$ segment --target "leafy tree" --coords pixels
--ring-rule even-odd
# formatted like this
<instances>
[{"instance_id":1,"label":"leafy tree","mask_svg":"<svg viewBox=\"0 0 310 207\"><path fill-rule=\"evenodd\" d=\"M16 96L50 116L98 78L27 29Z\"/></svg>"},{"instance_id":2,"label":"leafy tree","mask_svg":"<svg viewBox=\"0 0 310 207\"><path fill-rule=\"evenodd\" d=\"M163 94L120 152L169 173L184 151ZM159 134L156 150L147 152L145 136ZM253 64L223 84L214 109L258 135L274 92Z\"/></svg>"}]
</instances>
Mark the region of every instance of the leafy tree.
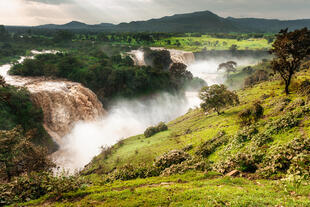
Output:
<instances>
[{"instance_id":1,"label":"leafy tree","mask_svg":"<svg viewBox=\"0 0 310 207\"><path fill-rule=\"evenodd\" d=\"M230 46L229 49L232 53L234 53L238 50L238 46L235 44L234 44Z\"/></svg>"},{"instance_id":2,"label":"leafy tree","mask_svg":"<svg viewBox=\"0 0 310 207\"><path fill-rule=\"evenodd\" d=\"M229 61L225 63L222 63L219 65L217 70L219 71L220 70L224 69L228 75L230 72L236 72L237 63L233 61Z\"/></svg>"},{"instance_id":3,"label":"leafy tree","mask_svg":"<svg viewBox=\"0 0 310 207\"><path fill-rule=\"evenodd\" d=\"M225 85L221 84L222 85L217 85L207 86L202 88L199 94L200 99L202 100L201 107L205 112L212 110L216 111L219 115L221 113L221 109L227 106L232 106L238 104L239 104L239 99L237 95L233 92L229 91Z\"/></svg>"},{"instance_id":4,"label":"leafy tree","mask_svg":"<svg viewBox=\"0 0 310 207\"><path fill-rule=\"evenodd\" d=\"M23 173L27 173L45 171L50 169L55 166L52 161L48 157L48 153L47 149L39 146L34 145L30 140L32 137L30 132L25 137L21 127L18 127L8 131L0 131L0 146L1 144L0 153L0 173L5 175L6 179L10 181L12 177L17 176Z\"/></svg>"},{"instance_id":5,"label":"leafy tree","mask_svg":"<svg viewBox=\"0 0 310 207\"><path fill-rule=\"evenodd\" d=\"M187 67L185 64L181 63L173 63L171 67L170 68L170 76L172 81L175 85L176 87L180 87L184 85L186 81L192 80L193 78L193 76L191 72L187 70L186 71Z\"/></svg>"},{"instance_id":6,"label":"leafy tree","mask_svg":"<svg viewBox=\"0 0 310 207\"><path fill-rule=\"evenodd\" d=\"M306 28L300 30L296 30L292 32L288 32L288 29L282 30L280 32L276 37L276 39L270 52L276 57L271 61L272 68L275 72L279 73L281 77L285 83L285 93L289 95L289 87L291 80L293 76L299 69L302 61L306 56L310 55L310 31Z\"/></svg>"}]
</instances>

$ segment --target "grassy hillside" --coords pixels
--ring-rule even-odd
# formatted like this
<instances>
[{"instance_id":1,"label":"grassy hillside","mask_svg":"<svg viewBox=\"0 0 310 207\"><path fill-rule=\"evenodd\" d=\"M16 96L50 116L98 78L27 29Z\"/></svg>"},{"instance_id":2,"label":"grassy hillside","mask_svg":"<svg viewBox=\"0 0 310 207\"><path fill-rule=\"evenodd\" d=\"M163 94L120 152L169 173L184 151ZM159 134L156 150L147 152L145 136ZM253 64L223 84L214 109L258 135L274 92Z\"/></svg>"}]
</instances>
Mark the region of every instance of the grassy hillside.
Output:
<instances>
[{"instance_id":1,"label":"grassy hillside","mask_svg":"<svg viewBox=\"0 0 310 207\"><path fill-rule=\"evenodd\" d=\"M283 86L280 80L264 82L247 89L237 91L240 101L240 105L225 109L225 113L218 115L214 113L206 114L199 109L193 109L183 116L168 123L168 130L147 138L143 135L138 135L121 141L111 148L107 148L86 167L81 176L88 183L76 192L67 193L57 198L46 196L22 205L77 206L238 206L310 206L310 189L309 180L309 151L310 147L308 135L310 131L310 114L308 97L297 94L301 82L310 78L310 72L302 71L297 74L291 87L292 94L285 96L283 92ZM184 162L165 169L161 176L156 176L143 179L138 177L149 177L140 172L151 167L158 162L158 157L172 150L182 150L200 162ZM241 126L238 113L243 110L250 107L259 100L264 109L264 117L256 123L246 127ZM207 156L199 156L199 150L209 150ZM234 176L223 176L235 169L239 172ZM222 142L216 142L224 138ZM303 180L301 175L305 175Z\"/></svg>"}]
</instances>

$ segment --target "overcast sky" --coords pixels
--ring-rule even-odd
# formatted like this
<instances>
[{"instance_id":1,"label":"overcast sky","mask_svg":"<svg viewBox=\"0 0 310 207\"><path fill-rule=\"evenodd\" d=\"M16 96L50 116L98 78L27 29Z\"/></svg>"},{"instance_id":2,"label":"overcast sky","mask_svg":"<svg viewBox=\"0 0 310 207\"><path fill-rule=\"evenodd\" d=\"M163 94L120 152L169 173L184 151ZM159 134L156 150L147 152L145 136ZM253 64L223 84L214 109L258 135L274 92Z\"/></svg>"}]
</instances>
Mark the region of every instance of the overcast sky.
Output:
<instances>
[{"instance_id":1,"label":"overcast sky","mask_svg":"<svg viewBox=\"0 0 310 207\"><path fill-rule=\"evenodd\" d=\"M286 19L293 19L310 18L310 0L0 0L0 24L11 25L32 25L47 24L51 23L60 24L66 23L73 20L80 21L91 24L95 24L105 22L114 23L127 22L137 20L143 20L176 14L177 13L187 13L195 11L209 10L223 17L231 16L236 17L256 17Z\"/></svg>"}]
</instances>

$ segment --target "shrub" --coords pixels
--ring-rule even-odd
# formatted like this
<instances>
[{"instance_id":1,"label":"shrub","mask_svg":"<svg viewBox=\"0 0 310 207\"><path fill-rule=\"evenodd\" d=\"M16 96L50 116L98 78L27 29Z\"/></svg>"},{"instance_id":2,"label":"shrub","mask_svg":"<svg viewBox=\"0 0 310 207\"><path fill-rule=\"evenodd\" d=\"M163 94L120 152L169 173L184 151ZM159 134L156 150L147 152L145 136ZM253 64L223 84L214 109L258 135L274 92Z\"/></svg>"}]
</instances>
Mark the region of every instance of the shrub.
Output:
<instances>
[{"instance_id":1,"label":"shrub","mask_svg":"<svg viewBox=\"0 0 310 207\"><path fill-rule=\"evenodd\" d=\"M191 156L183 151L181 150L173 150L157 158L154 163L154 166L161 170L163 170L169 167L174 164L179 164L186 160L190 159Z\"/></svg>"},{"instance_id":2,"label":"shrub","mask_svg":"<svg viewBox=\"0 0 310 207\"><path fill-rule=\"evenodd\" d=\"M256 70L254 74L245 79L244 85L245 87L249 87L254 85L258 83L263 81L267 81L269 79L269 75L267 71L263 70Z\"/></svg>"},{"instance_id":3,"label":"shrub","mask_svg":"<svg viewBox=\"0 0 310 207\"><path fill-rule=\"evenodd\" d=\"M237 169L243 172L247 172L254 173L258 168L264 154L257 150L252 151L250 150L246 150L248 151L238 153L232 156L228 156L228 157L221 160L213 165L213 170L214 170L221 173L227 173Z\"/></svg>"},{"instance_id":4,"label":"shrub","mask_svg":"<svg viewBox=\"0 0 310 207\"><path fill-rule=\"evenodd\" d=\"M258 133L256 126L247 126L238 131L236 135L234 135L231 142L226 146L226 150L230 150L234 148L238 148L242 146L243 146L244 142L249 141Z\"/></svg>"},{"instance_id":5,"label":"shrub","mask_svg":"<svg viewBox=\"0 0 310 207\"><path fill-rule=\"evenodd\" d=\"M287 172L291 175L301 177L304 179L309 179L310 177L310 152L306 150L296 156L291 160L291 163L289 168Z\"/></svg>"},{"instance_id":6,"label":"shrub","mask_svg":"<svg viewBox=\"0 0 310 207\"><path fill-rule=\"evenodd\" d=\"M153 166L149 166L143 165L138 167L130 164L127 164L123 166L116 169L105 178L106 183L107 182L110 182L116 180L130 180L140 178L145 178L149 177L158 176L160 175L160 170L157 168Z\"/></svg>"},{"instance_id":7,"label":"shrub","mask_svg":"<svg viewBox=\"0 0 310 207\"><path fill-rule=\"evenodd\" d=\"M263 117L264 109L259 103L255 103L251 108L248 108L242 111L238 114L238 116L242 125L249 125L253 123L258 121L259 119Z\"/></svg>"},{"instance_id":8,"label":"shrub","mask_svg":"<svg viewBox=\"0 0 310 207\"><path fill-rule=\"evenodd\" d=\"M161 122L156 126L152 126L146 129L144 133L144 136L147 138L152 136L159 132L165 131L168 130L168 126L163 122Z\"/></svg>"},{"instance_id":9,"label":"shrub","mask_svg":"<svg viewBox=\"0 0 310 207\"><path fill-rule=\"evenodd\" d=\"M154 135L158 132L156 127L150 126L152 127L147 128L144 133L144 135L146 138L150 137Z\"/></svg>"},{"instance_id":10,"label":"shrub","mask_svg":"<svg viewBox=\"0 0 310 207\"><path fill-rule=\"evenodd\" d=\"M196 152L196 155L201 155L199 156L207 157L214 152L217 148L225 143L227 143L228 139L225 135L226 135L225 131L220 131L215 137L210 140L207 141L201 144Z\"/></svg>"},{"instance_id":11,"label":"shrub","mask_svg":"<svg viewBox=\"0 0 310 207\"><path fill-rule=\"evenodd\" d=\"M299 85L298 90L298 94L303 95L301 96L306 96L310 95L310 80L306 80L304 81Z\"/></svg>"},{"instance_id":12,"label":"shrub","mask_svg":"<svg viewBox=\"0 0 310 207\"><path fill-rule=\"evenodd\" d=\"M294 165L292 165L291 172L294 173L294 168L295 168L299 165L297 161L303 160L300 164L301 169L303 165L307 163L307 155L310 150L310 139L306 138L295 138L295 139L288 143L284 145L279 146L275 148L271 151L266 156L263 162L260 167L259 173L263 176L265 177L269 177L274 174L279 173L279 172L286 173L289 168L290 168L292 163L294 163ZM305 154L306 156L302 155Z\"/></svg>"},{"instance_id":13,"label":"shrub","mask_svg":"<svg viewBox=\"0 0 310 207\"><path fill-rule=\"evenodd\" d=\"M162 171L161 176L169 176L175 174L182 174L188 171L193 170L198 170L202 171L209 170L211 169L210 164L200 159L191 159L178 164L174 164L167 168Z\"/></svg>"},{"instance_id":14,"label":"shrub","mask_svg":"<svg viewBox=\"0 0 310 207\"><path fill-rule=\"evenodd\" d=\"M9 183L0 184L0 205L8 205L19 202L23 202L31 200L36 199L44 195L49 194L51 197L60 199L63 193L74 191L78 190L81 186L83 182L82 180L75 176L66 176L63 174L55 177L52 173L46 172L42 173L33 173L28 176L22 176L18 177L13 181Z\"/></svg>"}]
</instances>

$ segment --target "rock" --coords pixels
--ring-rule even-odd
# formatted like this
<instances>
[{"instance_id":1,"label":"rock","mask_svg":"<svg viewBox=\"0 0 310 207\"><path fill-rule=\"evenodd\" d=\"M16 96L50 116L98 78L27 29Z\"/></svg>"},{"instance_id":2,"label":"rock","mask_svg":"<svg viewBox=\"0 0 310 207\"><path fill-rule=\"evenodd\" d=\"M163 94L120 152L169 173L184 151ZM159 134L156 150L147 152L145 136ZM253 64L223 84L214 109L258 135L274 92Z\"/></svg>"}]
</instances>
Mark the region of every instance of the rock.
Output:
<instances>
[{"instance_id":1,"label":"rock","mask_svg":"<svg viewBox=\"0 0 310 207\"><path fill-rule=\"evenodd\" d=\"M226 176L232 177L236 177L236 176L240 175L240 171L236 170L234 170L230 172L225 175Z\"/></svg>"}]
</instances>

